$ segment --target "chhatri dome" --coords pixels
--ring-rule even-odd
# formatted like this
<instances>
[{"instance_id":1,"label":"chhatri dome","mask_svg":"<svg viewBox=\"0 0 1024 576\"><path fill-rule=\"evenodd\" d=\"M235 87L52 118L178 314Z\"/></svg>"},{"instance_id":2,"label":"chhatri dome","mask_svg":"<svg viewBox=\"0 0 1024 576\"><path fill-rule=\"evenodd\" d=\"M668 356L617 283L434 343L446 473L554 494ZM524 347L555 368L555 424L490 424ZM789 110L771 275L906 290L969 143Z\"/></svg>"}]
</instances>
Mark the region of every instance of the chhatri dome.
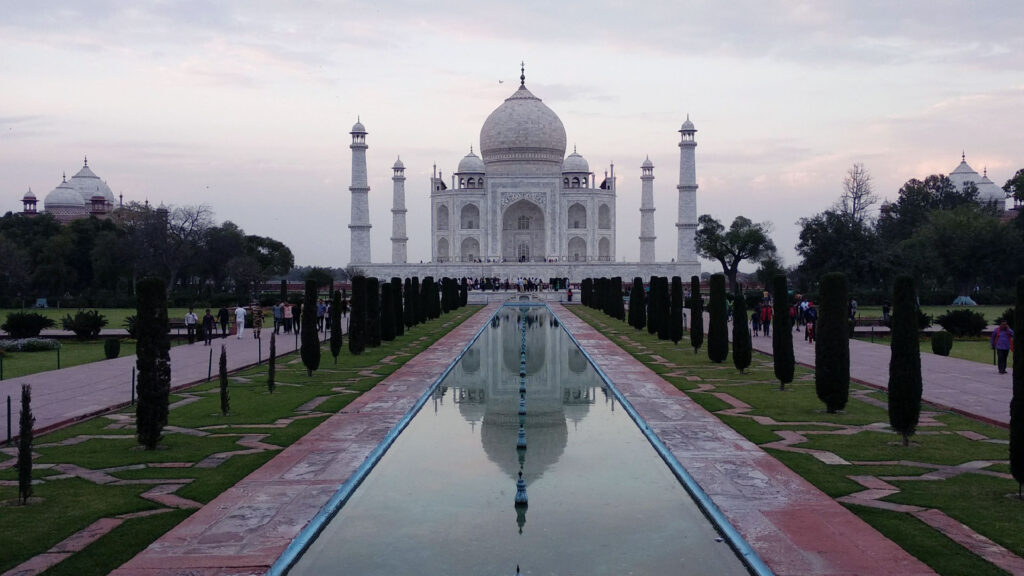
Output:
<instances>
[{"instance_id":1,"label":"chhatri dome","mask_svg":"<svg viewBox=\"0 0 1024 576\"><path fill-rule=\"evenodd\" d=\"M109 186L90 169L86 158L81 169L69 179L64 175L61 183L45 196L43 203L43 212L52 214L58 221L65 223L78 219L93 216L104 219L115 209L115 197ZM36 205L37 201L35 195L29 192L21 199L24 206L23 214L37 215Z\"/></svg>"},{"instance_id":2,"label":"chhatri dome","mask_svg":"<svg viewBox=\"0 0 1024 576\"><path fill-rule=\"evenodd\" d=\"M590 173L589 165L585 158L577 153L574 146L574 152L567 156L563 162L562 170L563 174L576 173Z\"/></svg>"},{"instance_id":3,"label":"chhatri dome","mask_svg":"<svg viewBox=\"0 0 1024 576\"><path fill-rule=\"evenodd\" d=\"M987 168L984 175L980 175L966 162L965 153L962 153L962 160L955 170L948 175L950 181L962 192L966 183L972 183L977 187L978 193L977 201L994 204L998 210L1005 210L1006 193L987 177Z\"/></svg>"},{"instance_id":4,"label":"chhatri dome","mask_svg":"<svg viewBox=\"0 0 1024 576\"><path fill-rule=\"evenodd\" d=\"M483 161L480 157L473 153L472 146L469 153L459 162L457 173L461 174L480 173L485 173L485 166Z\"/></svg>"}]
</instances>

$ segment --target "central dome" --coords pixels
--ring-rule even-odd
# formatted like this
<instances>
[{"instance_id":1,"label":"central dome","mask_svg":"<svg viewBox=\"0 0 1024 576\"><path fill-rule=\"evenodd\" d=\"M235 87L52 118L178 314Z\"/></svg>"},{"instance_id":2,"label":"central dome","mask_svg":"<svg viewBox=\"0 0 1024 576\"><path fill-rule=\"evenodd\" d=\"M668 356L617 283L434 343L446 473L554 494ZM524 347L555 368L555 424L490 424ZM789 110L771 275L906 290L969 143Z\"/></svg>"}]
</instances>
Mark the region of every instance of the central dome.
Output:
<instances>
[{"instance_id":1,"label":"central dome","mask_svg":"<svg viewBox=\"0 0 1024 576\"><path fill-rule=\"evenodd\" d=\"M481 154L485 164L504 163L527 164L553 164L555 173L559 173L566 148L566 135L564 127L557 115L522 84L517 91L490 114L484 123L480 134Z\"/></svg>"}]
</instances>

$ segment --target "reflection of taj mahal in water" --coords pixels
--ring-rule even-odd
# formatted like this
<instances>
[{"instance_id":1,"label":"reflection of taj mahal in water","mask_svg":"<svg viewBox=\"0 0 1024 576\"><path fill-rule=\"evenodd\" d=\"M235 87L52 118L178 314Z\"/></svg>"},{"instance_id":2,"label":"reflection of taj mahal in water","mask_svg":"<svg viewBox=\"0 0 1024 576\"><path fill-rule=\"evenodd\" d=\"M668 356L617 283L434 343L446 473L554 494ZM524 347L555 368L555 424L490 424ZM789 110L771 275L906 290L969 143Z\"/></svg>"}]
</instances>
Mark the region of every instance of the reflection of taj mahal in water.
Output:
<instances>
[{"instance_id":1,"label":"reflection of taj mahal in water","mask_svg":"<svg viewBox=\"0 0 1024 576\"><path fill-rule=\"evenodd\" d=\"M448 181L435 168L431 180L431 263L407 264L407 249L404 164L399 160L393 165L392 250L391 264L372 264L370 247L369 192L366 163L367 131L360 121L352 127L352 172L351 251L350 264L373 276L502 277L570 278L571 282L598 276L691 276L701 272L693 244L697 226L695 155L695 127L688 117L681 128L676 257L669 263L655 263L654 196L654 165L646 159L641 167L640 262L616 262L617 190L614 165L598 179L585 158L574 150L566 157L566 131L558 116L526 88L523 74L520 87L488 116L480 130L480 157L470 149Z\"/></svg>"}]
</instances>

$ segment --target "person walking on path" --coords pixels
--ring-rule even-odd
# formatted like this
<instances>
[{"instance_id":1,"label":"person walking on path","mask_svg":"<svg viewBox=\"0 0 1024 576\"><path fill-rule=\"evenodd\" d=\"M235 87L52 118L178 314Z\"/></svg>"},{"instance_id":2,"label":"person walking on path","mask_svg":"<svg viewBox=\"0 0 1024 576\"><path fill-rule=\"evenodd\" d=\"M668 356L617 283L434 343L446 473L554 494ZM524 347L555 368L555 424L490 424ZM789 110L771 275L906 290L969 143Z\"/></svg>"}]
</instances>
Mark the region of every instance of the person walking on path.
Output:
<instances>
[{"instance_id":1,"label":"person walking on path","mask_svg":"<svg viewBox=\"0 0 1024 576\"><path fill-rule=\"evenodd\" d=\"M761 326L763 333L766 337L770 335L770 329L773 318L773 307L766 302L761 308Z\"/></svg>"},{"instance_id":2,"label":"person walking on path","mask_svg":"<svg viewBox=\"0 0 1024 576\"><path fill-rule=\"evenodd\" d=\"M217 316L221 329L222 338L226 338L227 334L227 330L229 321L229 314L226 307L222 306L219 310Z\"/></svg>"},{"instance_id":3,"label":"person walking on path","mask_svg":"<svg viewBox=\"0 0 1024 576\"><path fill-rule=\"evenodd\" d=\"M254 305L252 308L252 323L254 338L256 339L260 339L263 320L264 314L262 308L258 305Z\"/></svg>"},{"instance_id":4,"label":"person walking on path","mask_svg":"<svg viewBox=\"0 0 1024 576\"><path fill-rule=\"evenodd\" d=\"M292 307L286 302L282 302L281 304L283 319L284 329L284 333L290 333L292 329Z\"/></svg>"},{"instance_id":5,"label":"person walking on path","mask_svg":"<svg viewBox=\"0 0 1024 576\"><path fill-rule=\"evenodd\" d=\"M184 319L187 333L188 343L192 345L195 341L195 337L198 318L191 306Z\"/></svg>"},{"instance_id":6,"label":"person walking on path","mask_svg":"<svg viewBox=\"0 0 1024 576\"><path fill-rule=\"evenodd\" d=\"M292 306L292 311L294 330L298 333L301 328L301 304L298 303Z\"/></svg>"},{"instance_id":7,"label":"person walking on path","mask_svg":"<svg viewBox=\"0 0 1024 576\"><path fill-rule=\"evenodd\" d=\"M273 328L274 334L279 334L279 330L283 321L283 312L282 307L278 302L273 305L272 311L274 326Z\"/></svg>"},{"instance_id":8,"label":"person walking on path","mask_svg":"<svg viewBox=\"0 0 1024 576\"><path fill-rule=\"evenodd\" d=\"M760 336L760 330L761 326L760 321L761 314L760 305L757 305L752 312L751 317L751 334L754 336Z\"/></svg>"},{"instance_id":9,"label":"person walking on path","mask_svg":"<svg viewBox=\"0 0 1024 576\"><path fill-rule=\"evenodd\" d=\"M317 331L322 332L324 328L324 320L327 309L327 307L323 300L324 299L318 299L316 306L317 306L316 313Z\"/></svg>"},{"instance_id":10,"label":"person walking on path","mask_svg":"<svg viewBox=\"0 0 1024 576\"><path fill-rule=\"evenodd\" d=\"M242 305L238 305L235 310L236 330L237 334L236 335L237 339L242 339L245 326L245 319L246 313L245 309Z\"/></svg>"},{"instance_id":11,"label":"person walking on path","mask_svg":"<svg viewBox=\"0 0 1024 576\"><path fill-rule=\"evenodd\" d=\"M996 351L998 359L998 370L999 374L1006 374L1007 358L1009 353L1013 348L1013 343L1014 331L1008 325L1007 321L1003 320L998 327L994 330L990 339L991 347Z\"/></svg>"},{"instance_id":12,"label":"person walking on path","mask_svg":"<svg viewBox=\"0 0 1024 576\"><path fill-rule=\"evenodd\" d=\"M212 337L216 321L209 308L208 307L202 320L204 341L204 345L211 346Z\"/></svg>"}]
</instances>

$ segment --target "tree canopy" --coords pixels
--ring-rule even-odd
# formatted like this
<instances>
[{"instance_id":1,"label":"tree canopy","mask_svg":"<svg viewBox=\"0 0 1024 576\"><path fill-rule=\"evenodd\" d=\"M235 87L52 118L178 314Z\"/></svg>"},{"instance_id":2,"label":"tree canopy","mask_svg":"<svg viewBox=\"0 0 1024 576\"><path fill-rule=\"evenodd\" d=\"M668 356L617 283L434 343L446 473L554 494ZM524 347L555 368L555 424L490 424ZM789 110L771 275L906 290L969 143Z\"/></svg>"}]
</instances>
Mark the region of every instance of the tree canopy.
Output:
<instances>
[{"instance_id":1,"label":"tree canopy","mask_svg":"<svg viewBox=\"0 0 1024 576\"><path fill-rule=\"evenodd\" d=\"M743 216L736 216L728 230L717 220L710 215L706 214L699 217L695 240L697 253L702 257L719 261L725 274L729 278L731 291L736 292L736 278L739 264L745 260L758 260L775 253L776 248L770 237L770 225L766 223L755 223Z\"/></svg>"}]
</instances>

